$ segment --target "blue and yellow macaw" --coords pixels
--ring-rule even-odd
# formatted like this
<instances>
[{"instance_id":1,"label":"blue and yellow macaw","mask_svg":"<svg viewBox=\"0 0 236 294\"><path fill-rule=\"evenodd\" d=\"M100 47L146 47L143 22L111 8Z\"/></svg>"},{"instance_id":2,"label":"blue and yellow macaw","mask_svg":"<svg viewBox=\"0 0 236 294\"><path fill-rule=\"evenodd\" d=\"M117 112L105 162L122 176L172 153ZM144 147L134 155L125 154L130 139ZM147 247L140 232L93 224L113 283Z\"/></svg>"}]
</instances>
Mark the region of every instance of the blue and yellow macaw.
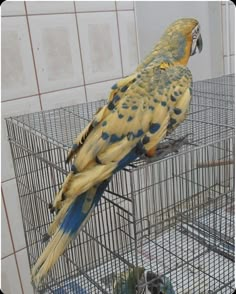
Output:
<instances>
[{"instance_id":1,"label":"blue and yellow macaw","mask_svg":"<svg viewBox=\"0 0 236 294\"><path fill-rule=\"evenodd\" d=\"M134 73L112 86L107 105L97 111L93 119L76 139L68 155L68 162L73 160L70 172L67 176L60 191L56 196L51 207L52 212L55 208L58 212L49 228L45 239L52 237L50 241L32 269L32 281L37 286L56 262L71 240L76 236L86 223L97 205L113 174L120 170L134 160L144 154L150 157L154 155L159 143L166 135L177 127L186 118L191 98L191 90L192 78L190 70L186 66L190 56L195 54L197 47L200 53L202 46L199 22L194 19L187 18L178 20L169 26L153 50L136 69Z\"/></svg>"}]
</instances>

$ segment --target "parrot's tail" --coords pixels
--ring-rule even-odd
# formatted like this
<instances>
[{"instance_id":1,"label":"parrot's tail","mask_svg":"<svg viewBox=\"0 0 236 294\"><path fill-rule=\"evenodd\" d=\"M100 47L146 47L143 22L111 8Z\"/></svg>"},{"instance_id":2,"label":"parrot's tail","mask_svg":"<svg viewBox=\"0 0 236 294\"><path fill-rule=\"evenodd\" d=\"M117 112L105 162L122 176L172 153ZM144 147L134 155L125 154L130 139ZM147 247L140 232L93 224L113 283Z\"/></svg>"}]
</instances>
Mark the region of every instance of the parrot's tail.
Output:
<instances>
[{"instance_id":1,"label":"parrot's tail","mask_svg":"<svg viewBox=\"0 0 236 294\"><path fill-rule=\"evenodd\" d=\"M63 253L67 246L70 242L81 230L87 222L98 203L109 182L109 178L108 180L104 181L97 187L89 190L78 197L75 200L66 213L64 218L50 241L37 261L32 270L32 281L36 287L38 286L41 281L47 274L56 262L61 254Z\"/></svg>"}]
</instances>

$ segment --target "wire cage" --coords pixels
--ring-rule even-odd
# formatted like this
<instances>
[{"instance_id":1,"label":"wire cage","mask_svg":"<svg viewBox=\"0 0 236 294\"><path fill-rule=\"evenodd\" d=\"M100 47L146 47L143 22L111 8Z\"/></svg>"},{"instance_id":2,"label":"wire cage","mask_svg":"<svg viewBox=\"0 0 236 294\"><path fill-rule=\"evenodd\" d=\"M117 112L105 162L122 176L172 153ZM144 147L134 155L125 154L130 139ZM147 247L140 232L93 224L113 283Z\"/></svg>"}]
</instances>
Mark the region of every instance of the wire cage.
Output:
<instances>
[{"instance_id":1,"label":"wire cage","mask_svg":"<svg viewBox=\"0 0 236 294\"><path fill-rule=\"evenodd\" d=\"M189 143L182 146L177 153L172 153L150 162L143 158L138 160L113 176L112 180L92 216L82 231L70 245L39 288L34 291L40 293L73 293L77 294L112 293L113 282L123 272L135 267L140 266L169 278L176 293L233 293L234 285L234 74L198 82L193 84L193 97L188 117L165 142L169 143L187 134ZM83 129L99 107L104 105L106 100L94 102L9 118L6 121L20 200L29 261L31 268L47 244L41 242L48 226L54 220L48 208L70 168L65 162L68 150L77 134Z\"/></svg>"}]
</instances>

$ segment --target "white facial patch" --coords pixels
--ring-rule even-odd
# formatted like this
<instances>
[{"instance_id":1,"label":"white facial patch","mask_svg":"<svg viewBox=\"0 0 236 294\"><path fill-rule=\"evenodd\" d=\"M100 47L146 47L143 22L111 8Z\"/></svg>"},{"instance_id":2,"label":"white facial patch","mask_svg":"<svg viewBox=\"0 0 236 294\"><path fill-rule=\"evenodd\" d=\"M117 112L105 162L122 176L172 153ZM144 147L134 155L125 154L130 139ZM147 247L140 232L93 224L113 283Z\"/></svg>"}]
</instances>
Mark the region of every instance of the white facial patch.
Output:
<instances>
[{"instance_id":1,"label":"white facial patch","mask_svg":"<svg viewBox=\"0 0 236 294\"><path fill-rule=\"evenodd\" d=\"M199 24L193 29L192 34L192 44L191 51L191 55L194 55L196 52L197 41L200 34L200 26Z\"/></svg>"}]
</instances>

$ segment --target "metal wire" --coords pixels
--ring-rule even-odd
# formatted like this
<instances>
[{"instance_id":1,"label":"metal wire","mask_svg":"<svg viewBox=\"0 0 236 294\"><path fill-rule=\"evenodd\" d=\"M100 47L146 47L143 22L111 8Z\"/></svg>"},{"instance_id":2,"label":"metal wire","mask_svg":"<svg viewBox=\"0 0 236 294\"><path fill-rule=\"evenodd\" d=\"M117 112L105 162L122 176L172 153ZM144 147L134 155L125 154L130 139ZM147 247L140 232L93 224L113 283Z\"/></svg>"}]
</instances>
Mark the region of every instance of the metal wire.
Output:
<instances>
[{"instance_id":1,"label":"metal wire","mask_svg":"<svg viewBox=\"0 0 236 294\"><path fill-rule=\"evenodd\" d=\"M70 245L39 289L34 290L38 293L74 293L79 294L112 293L112 283L120 273L136 266L141 266L169 277L177 293L232 293L234 288L234 168L234 104L234 75L230 75L194 83L193 96L189 115L186 120L166 141L168 142L187 134L190 144L184 145L177 154L173 153L164 158L148 163L144 159L138 160L114 176L100 203L85 227L79 235ZM48 209L48 205L60 187L70 167L65 164L67 152L77 134L84 128L98 108L104 105L106 100L94 102L9 118L6 121L18 188L30 267L34 264L46 245L42 243L42 238L53 218Z\"/></svg>"}]
</instances>

